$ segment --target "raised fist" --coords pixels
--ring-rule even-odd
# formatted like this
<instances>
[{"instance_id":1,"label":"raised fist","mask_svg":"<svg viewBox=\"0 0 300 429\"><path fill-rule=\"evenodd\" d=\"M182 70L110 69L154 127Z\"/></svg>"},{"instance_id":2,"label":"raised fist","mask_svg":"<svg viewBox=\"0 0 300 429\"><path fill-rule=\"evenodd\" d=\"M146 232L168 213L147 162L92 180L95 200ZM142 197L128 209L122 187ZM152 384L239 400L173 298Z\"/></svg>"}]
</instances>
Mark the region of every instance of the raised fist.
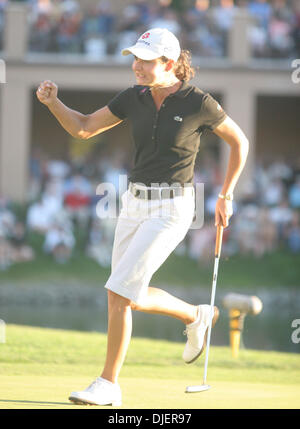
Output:
<instances>
[{"instance_id":1,"label":"raised fist","mask_svg":"<svg viewBox=\"0 0 300 429\"><path fill-rule=\"evenodd\" d=\"M49 80L48 80L41 82L36 92L37 97L40 102L46 105L49 105L57 98L58 88L56 84Z\"/></svg>"}]
</instances>

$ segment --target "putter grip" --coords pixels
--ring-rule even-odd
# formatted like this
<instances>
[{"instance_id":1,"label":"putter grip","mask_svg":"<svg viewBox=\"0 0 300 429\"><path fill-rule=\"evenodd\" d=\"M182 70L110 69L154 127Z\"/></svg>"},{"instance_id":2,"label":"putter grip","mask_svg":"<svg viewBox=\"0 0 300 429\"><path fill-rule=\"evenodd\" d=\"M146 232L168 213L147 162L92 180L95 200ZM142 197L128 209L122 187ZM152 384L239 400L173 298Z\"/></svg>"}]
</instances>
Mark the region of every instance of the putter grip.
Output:
<instances>
[{"instance_id":1,"label":"putter grip","mask_svg":"<svg viewBox=\"0 0 300 429\"><path fill-rule=\"evenodd\" d=\"M216 257L220 257L221 251L222 242L223 232L223 227L222 225L218 225L217 228L216 240L215 251L215 255Z\"/></svg>"}]
</instances>

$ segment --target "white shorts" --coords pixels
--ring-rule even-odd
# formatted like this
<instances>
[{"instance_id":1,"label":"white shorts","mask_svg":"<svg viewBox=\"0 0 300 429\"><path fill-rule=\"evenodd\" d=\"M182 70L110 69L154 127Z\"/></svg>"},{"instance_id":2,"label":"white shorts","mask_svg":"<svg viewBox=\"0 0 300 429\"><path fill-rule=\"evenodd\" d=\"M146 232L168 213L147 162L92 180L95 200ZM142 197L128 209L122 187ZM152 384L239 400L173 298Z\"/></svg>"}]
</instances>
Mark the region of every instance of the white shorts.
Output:
<instances>
[{"instance_id":1,"label":"white shorts","mask_svg":"<svg viewBox=\"0 0 300 429\"><path fill-rule=\"evenodd\" d=\"M147 294L147 290L152 276L158 269L186 235L193 220L195 205L193 187L187 195L166 199L149 200L137 198L128 190L122 195L122 207L116 227L112 255L111 274L104 287L140 305Z\"/></svg>"}]
</instances>

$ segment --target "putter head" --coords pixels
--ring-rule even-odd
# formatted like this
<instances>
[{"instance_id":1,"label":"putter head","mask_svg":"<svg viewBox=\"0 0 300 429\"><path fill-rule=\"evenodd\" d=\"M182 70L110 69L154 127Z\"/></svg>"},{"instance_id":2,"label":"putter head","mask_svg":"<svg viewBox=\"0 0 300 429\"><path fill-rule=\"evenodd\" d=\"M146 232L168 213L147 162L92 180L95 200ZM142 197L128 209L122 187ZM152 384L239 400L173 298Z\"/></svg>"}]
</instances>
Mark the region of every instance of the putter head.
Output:
<instances>
[{"instance_id":1,"label":"putter head","mask_svg":"<svg viewBox=\"0 0 300 429\"><path fill-rule=\"evenodd\" d=\"M211 387L210 385L206 384L201 384L203 385L187 386L185 392L186 393L195 393L205 391L210 389Z\"/></svg>"}]
</instances>

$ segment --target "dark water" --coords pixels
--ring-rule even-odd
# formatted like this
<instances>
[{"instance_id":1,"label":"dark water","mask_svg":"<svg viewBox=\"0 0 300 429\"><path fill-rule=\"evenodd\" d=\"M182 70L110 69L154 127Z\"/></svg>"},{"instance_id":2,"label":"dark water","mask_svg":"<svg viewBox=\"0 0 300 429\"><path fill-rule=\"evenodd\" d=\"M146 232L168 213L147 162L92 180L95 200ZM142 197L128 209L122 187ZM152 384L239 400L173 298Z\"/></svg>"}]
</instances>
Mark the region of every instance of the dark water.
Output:
<instances>
[{"instance_id":1,"label":"dark water","mask_svg":"<svg viewBox=\"0 0 300 429\"><path fill-rule=\"evenodd\" d=\"M93 296L88 299L80 299L68 301L65 296L55 294L39 300L31 298L26 300L18 295L18 299L8 299L6 294L0 294L0 318L8 324L15 324L86 331L106 332L107 324L106 292L100 287L97 292L97 299ZM244 321L244 330L242 336L242 347L251 349L284 351L298 353L300 352L300 341L297 345L292 339L292 334L295 329L292 325L293 320L300 318L299 294L297 290L284 289L271 292L263 290L250 293L260 297L264 306L262 312L257 316L247 315ZM185 342L186 338L183 334L185 326L177 320L163 316L133 312L133 336L163 339L174 341ZM222 298L226 292L222 291L216 299L216 303L220 310L220 318L212 333L211 344L222 346L229 344L229 319L228 312L222 305ZM210 303L210 291L199 291L198 289L186 291L176 291L168 289L178 297L194 303ZM26 296L30 296L31 291Z\"/></svg>"}]
</instances>

